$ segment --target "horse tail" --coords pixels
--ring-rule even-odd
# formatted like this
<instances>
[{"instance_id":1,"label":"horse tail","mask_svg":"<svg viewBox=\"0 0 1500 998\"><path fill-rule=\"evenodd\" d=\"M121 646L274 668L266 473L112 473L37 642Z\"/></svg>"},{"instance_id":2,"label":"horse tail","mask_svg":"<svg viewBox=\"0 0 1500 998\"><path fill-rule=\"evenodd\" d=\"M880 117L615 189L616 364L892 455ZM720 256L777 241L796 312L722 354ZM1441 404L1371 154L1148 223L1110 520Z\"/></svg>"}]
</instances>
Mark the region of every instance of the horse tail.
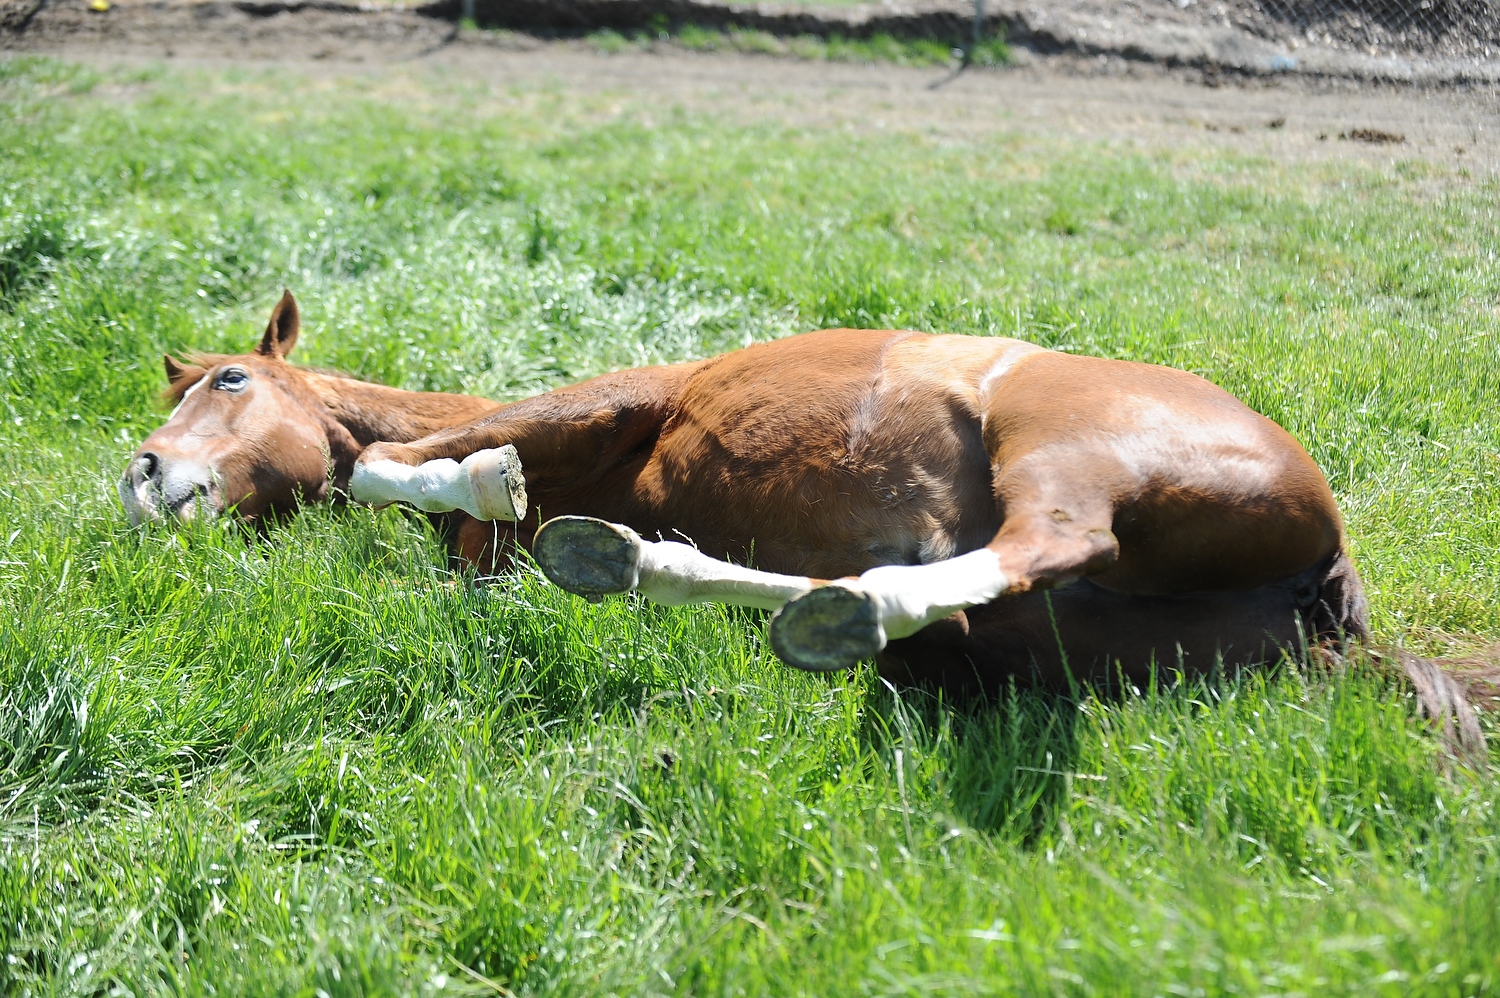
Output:
<instances>
[{"instance_id":1,"label":"horse tail","mask_svg":"<svg viewBox=\"0 0 1500 998\"><path fill-rule=\"evenodd\" d=\"M1487 744L1470 699L1470 686L1477 677L1483 684L1482 665L1468 659L1428 659L1397 648L1378 647L1370 643L1369 609L1361 577L1342 546L1325 564L1318 576L1316 595L1304 612L1307 628L1317 645L1340 661L1354 641L1363 644L1370 660L1384 673L1407 682L1415 694L1419 714L1431 720L1444 747L1456 761L1481 771L1487 768ZM1492 664L1495 674L1487 680L1500 694L1500 646L1496 646Z\"/></svg>"},{"instance_id":2,"label":"horse tail","mask_svg":"<svg viewBox=\"0 0 1500 998\"><path fill-rule=\"evenodd\" d=\"M1370 658L1391 674L1404 677L1415 692L1419 713L1432 721L1443 744L1456 761L1481 772L1489 768L1486 737L1478 721L1469 686L1456 666L1459 660L1421 657L1401 649L1370 648Z\"/></svg>"}]
</instances>

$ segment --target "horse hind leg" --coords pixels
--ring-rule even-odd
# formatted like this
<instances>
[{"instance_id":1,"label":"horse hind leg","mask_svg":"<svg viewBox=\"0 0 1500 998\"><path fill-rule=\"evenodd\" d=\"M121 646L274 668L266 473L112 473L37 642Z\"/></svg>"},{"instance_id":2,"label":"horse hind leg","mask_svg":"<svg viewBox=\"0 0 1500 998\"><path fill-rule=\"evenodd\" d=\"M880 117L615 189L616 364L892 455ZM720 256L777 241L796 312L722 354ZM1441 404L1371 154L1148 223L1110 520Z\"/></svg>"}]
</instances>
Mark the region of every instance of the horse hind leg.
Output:
<instances>
[{"instance_id":1,"label":"horse hind leg","mask_svg":"<svg viewBox=\"0 0 1500 998\"><path fill-rule=\"evenodd\" d=\"M709 602L773 610L816 584L814 579L759 571L707 556L686 543L645 540L629 527L590 517L568 516L551 519L538 530L532 552L545 575L560 588L589 599L636 591L655 602L670 606Z\"/></svg>"},{"instance_id":2,"label":"horse hind leg","mask_svg":"<svg viewBox=\"0 0 1500 998\"><path fill-rule=\"evenodd\" d=\"M906 637L960 610L995 599L1011 586L994 551L982 548L957 557L923 565L893 565L874 568L853 579L839 580L797 595L780 608L770 625L770 639L774 652L787 663L809 671L834 671L881 652L889 640Z\"/></svg>"},{"instance_id":3,"label":"horse hind leg","mask_svg":"<svg viewBox=\"0 0 1500 998\"><path fill-rule=\"evenodd\" d=\"M771 642L778 655L791 664L814 672L842 669L881 650L888 635L905 636L958 609L994 598L1007 584L996 555L987 548L931 565L887 566L870 570L856 580L833 584L811 578L758 571L704 555L692 546L676 542L644 540L630 528L591 517L569 516L553 519L538 530L532 552L547 578L562 589L589 599L635 591L657 603L673 605L708 602L784 611L772 621Z\"/></svg>"},{"instance_id":4,"label":"horse hind leg","mask_svg":"<svg viewBox=\"0 0 1500 998\"><path fill-rule=\"evenodd\" d=\"M1108 589L1087 580L990 603L905 639L893 640L877 659L884 677L905 684L932 684L950 691L966 687L989 694L1012 680L1062 691L1081 681L1106 688L1121 680L1143 686L1153 677L1175 672L1191 677L1266 665L1307 650L1315 657L1336 657L1347 641L1364 639L1368 625L1359 579L1347 557L1338 553L1296 577L1248 590L1146 596Z\"/></svg>"},{"instance_id":5,"label":"horse hind leg","mask_svg":"<svg viewBox=\"0 0 1500 998\"><path fill-rule=\"evenodd\" d=\"M776 610L769 629L772 648L786 663L811 671L841 670L878 653L889 640L908 636L964 608L989 602L1001 595L1051 587L1098 570L1114 562L1119 547L1112 533L1098 525L1099 517L1058 517L1051 506L1045 516L1014 514L989 546L931 564L879 566L856 578L833 582L759 571L709 557L686 543L646 541L628 527L589 517L560 517L545 524L536 535L532 552L547 577L561 588L587 598L636 591L656 602L669 605L709 602Z\"/></svg>"},{"instance_id":6,"label":"horse hind leg","mask_svg":"<svg viewBox=\"0 0 1500 998\"><path fill-rule=\"evenodd\" d=\"M1057 516L1055 510L1042 514L1014 514L989 545L959 556L923 565L896 565L876 567L853 579L838 580L796 596L783 605L771 622L770 637L773 649L788 664L814 671L828 671L847 667L882 651L889 641L910 636L969 607L988 603L1001 596L1051 588L1101 570L1116 561L1119 543L1098 517Z\"/></svg>"}]
</instances>

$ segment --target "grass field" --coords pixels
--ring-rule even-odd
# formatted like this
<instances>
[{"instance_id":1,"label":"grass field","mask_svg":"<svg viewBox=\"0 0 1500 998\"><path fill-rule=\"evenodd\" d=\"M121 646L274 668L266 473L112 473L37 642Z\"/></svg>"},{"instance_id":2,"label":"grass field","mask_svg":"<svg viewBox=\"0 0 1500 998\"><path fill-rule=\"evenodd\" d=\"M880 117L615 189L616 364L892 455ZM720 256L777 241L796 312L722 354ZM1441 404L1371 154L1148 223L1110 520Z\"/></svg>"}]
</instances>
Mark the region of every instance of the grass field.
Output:
<instances>
[{"instance_id":1,"label":"grass field","mask_svg":"<svg viewBox=\"0 0 1500 998\"><path fill-rule=\"evenodd\" d=\"M629 36L607 29L588 35L589 44L603 54L615 54L632 50L648 50L658 44L668 44L699 52L728 51L798 58L802 60L883 63L914 66L943 66L955 63L957 38L944 42L929 38L899 39L887 34L877 34L869 38L851 38L835 34L828 37L809 35L781 37L759 30L731 29L727 30L705 29L689 24L670 32L664 25L654 31L636 32ZM1010 62L1010 52L1002 38L982 39L971 54L971 64L981 66L999 66Z\"/></svg>"},{"instance_id":2,"label":"grass field","mask_svg":"<svg viewBox=\"0 0 1500 998\"><path fill-rule=\"evenodd\" d=\"M696 356L825 324L897 326L1025 337L1061 349L1164 362L1201 372L1291 429L1325 468L1343 502L1382 640L1428 651L1464 650L1500 632L1500 269L1495 266L1498 182L1425 165L1281 164L1198 150L1156 153L1040 139L947 140L737 125L672 110L422 77L299 80L283 74L88 71L43 59L0 61L0 438L10 469L0 493L0 991L12 994L1161 994L1493 994L1500 990L1500 823L1496 778L1444 768L1404 689L1359 666L1337 676L1281 672L1078 702L1018 692L997 706L963 709L883 687L868 668L830 677L793 673L768 653L759 614L572 599L525 570L484 585L451 575L436 540L398 510L314 510L258 539L226 524L132 531L112 491L126 454L157 423L163 349L247 350L284 285L304 304L301 359L394 384L517 397L612 368Z\"/></svg>"}]
</instances>

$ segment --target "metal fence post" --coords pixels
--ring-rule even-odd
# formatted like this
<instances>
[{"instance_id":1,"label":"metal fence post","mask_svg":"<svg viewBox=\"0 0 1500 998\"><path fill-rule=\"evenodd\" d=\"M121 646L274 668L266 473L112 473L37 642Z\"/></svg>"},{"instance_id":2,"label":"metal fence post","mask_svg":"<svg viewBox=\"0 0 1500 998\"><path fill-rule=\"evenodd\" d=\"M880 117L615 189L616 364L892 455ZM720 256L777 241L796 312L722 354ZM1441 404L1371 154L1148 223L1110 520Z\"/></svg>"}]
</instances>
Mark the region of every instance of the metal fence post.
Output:
<instances>
[{"instance_id":1,"label":"metal fence post","mask_svg":"<svg viewBox=\"0 0 1500 998\"><path fill-rule=\"evenodd\" d=\"M979 46L982 36L984 12L984 0L975 0L975 11L972 29L972 37L963 55L962 64L966 66L970 65Z\"/></svg>"}]
</instances>

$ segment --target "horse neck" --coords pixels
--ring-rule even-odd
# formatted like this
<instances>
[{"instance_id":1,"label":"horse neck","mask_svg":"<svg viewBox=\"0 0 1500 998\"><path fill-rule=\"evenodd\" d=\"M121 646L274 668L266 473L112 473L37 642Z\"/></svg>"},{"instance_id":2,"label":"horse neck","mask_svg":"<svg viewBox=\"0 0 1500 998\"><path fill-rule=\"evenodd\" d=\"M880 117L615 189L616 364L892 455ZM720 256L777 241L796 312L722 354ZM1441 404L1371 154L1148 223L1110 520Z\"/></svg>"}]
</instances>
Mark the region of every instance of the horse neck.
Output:
<instances>
[{"instance_id":1,"label":"horse neck","mask_svg":"<svg viewBox=\"0 0 1500 998\"><path fill-rule=\"evenodd\" d=\"M334 420L343 425L362 448L378 441L405 443L416 440L443 429L467 423L498 408L499 404L482 398L448 393L407 391L306 370L306 384L318 397Z\"/></svg>"}]
</instances>

